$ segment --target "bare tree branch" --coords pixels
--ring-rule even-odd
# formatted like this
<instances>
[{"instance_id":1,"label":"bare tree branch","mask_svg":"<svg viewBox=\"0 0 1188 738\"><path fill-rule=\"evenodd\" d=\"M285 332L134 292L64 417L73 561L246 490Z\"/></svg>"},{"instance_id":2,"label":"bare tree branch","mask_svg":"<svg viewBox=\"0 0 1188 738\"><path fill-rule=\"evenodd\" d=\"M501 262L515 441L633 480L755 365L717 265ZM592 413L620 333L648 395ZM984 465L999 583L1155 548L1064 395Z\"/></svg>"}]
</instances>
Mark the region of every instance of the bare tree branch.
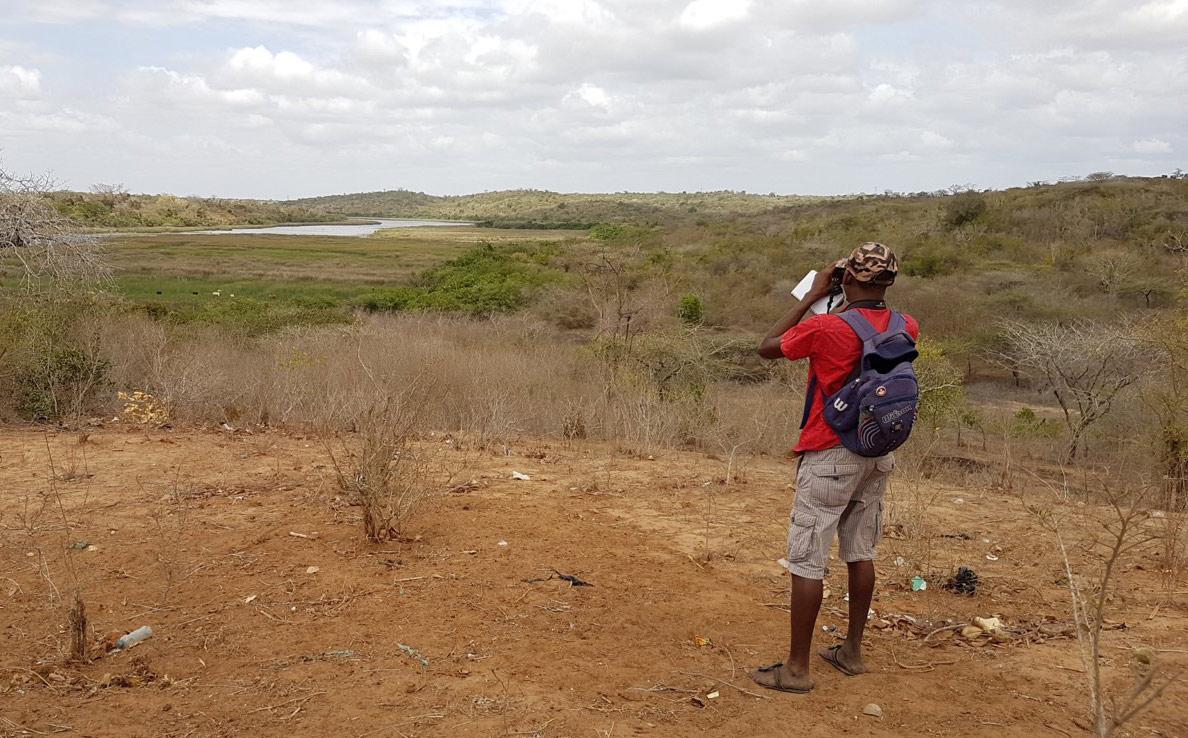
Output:
<instances>
[{"instance_id":1,"label":"bare tree branch","mask_svg":"<svg viewBox=\"0 0 1188 738\"><path fill-rule=\"evenodd\" d=\"M55 187L51 179L44 176L17 176L0 168L0 252L12 255L21 266L23 288L34 291L100 286L108 280L109 272L101 242L96 238L82 233L53 207L47 196Z\"/></svg>"}]
</instances>

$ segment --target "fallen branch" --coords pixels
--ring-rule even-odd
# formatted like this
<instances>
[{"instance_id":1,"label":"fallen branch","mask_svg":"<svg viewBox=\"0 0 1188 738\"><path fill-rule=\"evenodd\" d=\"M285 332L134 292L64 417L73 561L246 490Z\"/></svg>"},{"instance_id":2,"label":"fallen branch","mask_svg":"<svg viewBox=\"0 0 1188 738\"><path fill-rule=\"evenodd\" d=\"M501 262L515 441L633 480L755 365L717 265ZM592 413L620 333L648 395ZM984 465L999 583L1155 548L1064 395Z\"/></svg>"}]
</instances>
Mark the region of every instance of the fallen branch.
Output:
<instances>
[{"instance_id":1,"label":"fallen branch","mask_svg":"<svg viewBox=\"0 0 1188 738\"><path fill-rule=\"evenodd\" d=\"M930 632L924 637L923 642L927 642L935 635L948 630L959 630L971 624L969 623L959 623L961 624L950 625L938 628Z\"/></svg>"}]
</instances>

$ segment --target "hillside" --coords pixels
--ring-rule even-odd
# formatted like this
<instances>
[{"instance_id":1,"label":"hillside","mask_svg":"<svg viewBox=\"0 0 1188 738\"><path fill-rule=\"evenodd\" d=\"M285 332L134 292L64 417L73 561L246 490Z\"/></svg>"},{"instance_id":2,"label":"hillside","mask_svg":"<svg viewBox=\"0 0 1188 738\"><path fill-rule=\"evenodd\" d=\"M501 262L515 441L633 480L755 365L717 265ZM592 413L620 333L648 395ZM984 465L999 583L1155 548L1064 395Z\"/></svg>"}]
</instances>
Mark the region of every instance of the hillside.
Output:
<instances>
[{"instance_id":1,"label":"hillside","mask_svg":"<svg viewBox=\"0 0 1188 738\"><path fill-rule=\"evenodd\" d=\"M502 223L588 226L597 223L655 223L678 216L758 213L780 207L823 199L796 196L762 195L728 191L685 193L613 193L599 194L559 193L540 190L516 190L480 193L460 196L435 196L403 190L351 194L292 200L285 204L334 215L358 215L382 217L417 217L487 221Z\"/></svg>"},{"instance_id":2,"label":"hillside","mask_svg":"<svg viewBox=\"0 0 1188 738\"><path fill-rule=\"evenodd\" d=\"M134 194L112 189L99 192L54 191L45 195L58 212L80 225L94 230L115 229L160 229L249 225L270 225L295 222L333 221L333 216L312 209L279 202L244 199L181 197L171 195Z\"/></svg>"}]
</instances>

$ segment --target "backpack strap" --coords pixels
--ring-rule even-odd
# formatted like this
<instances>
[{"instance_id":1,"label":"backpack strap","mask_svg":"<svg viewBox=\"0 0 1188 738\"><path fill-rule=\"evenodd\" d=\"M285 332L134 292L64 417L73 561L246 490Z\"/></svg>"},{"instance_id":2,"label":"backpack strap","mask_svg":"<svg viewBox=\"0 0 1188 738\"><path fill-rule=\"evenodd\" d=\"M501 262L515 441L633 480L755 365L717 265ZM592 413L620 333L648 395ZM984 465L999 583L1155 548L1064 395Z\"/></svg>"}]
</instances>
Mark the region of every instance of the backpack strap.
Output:
<instances>
[{"instance_id":1,"label":"backpack strap","mask_svg":"<svg viewBox=\"0 0 1188 738\"><path fill-rule=\"evenodd\" d=\"M848 384L860 374L862 367L862 356L865 352L867 344L879 333L862 314L853 309L834 314L843 320L857 335L863 343L863 349L853 370L847 380ZM818 388L818 382L815 374L811 377L807 387L803 414L800 426L801 430L807 425L816 396Z\"/></svg>"},{"instance_id":2,"label":"backpack strap","mask_svg":"<svg viewBox=\"0 0 1188 738\"><path fill-rule=\"evenodd\" d=\"M815 373L811 378L807 386L803 413L800 425L800 429L804 429L808 422L817 392L818 383Z\"/></svg>"},{"instance_id":3,"label":"backpack strap","mask_svg":"<svg viewBox=\"0 0 1188 738\"><path fill-rule=\"evenodd\" d=\"M887 332L890 333L907 332L907 325L906 320L900 311L892 311L891 317Z\"/></svg>"},{"instance_id":4,"label":"backpack strap","mask_svg":"<svg viewBox=\"0 0 1188 738\"><path fill-rule=\"evenodd\" d=\"M880 333L860 312L848 310L837 315L850 326L864 344L870 341Z\"/></svg>"}]
</instances>

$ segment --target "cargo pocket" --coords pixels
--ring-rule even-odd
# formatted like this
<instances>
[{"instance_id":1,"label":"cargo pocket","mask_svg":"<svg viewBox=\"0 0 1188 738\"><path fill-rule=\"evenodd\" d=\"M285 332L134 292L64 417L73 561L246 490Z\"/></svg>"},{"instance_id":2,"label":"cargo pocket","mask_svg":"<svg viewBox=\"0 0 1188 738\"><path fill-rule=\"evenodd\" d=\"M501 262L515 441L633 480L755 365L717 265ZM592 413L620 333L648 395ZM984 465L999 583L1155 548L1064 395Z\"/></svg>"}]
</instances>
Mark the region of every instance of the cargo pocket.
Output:
<instances>
[{"instance_id":1,"label":"cargo pocket","mask_svg":"<svg viewBox=\"0 0 1188 738\"><path fill-rule=\"evenodd\" d=\"M876 459L876 468L880 473L888 474L894 470L895 466L895 457L893 453L889 453Z\"/></svg>"},{"instance_id":2,"label":"cargo pocket","mask_svg":"<svg viewBox=\"0 0 1188 738\"><path fill-rule=\"evenodd\" d=\"M793 515L789 530L788 543L788 562L793 563L803 563L811 560L817 547L816 518L812 513L798 512Z\"/></svg>"},{"instance_id":3,"label":"cargo pocket","mask_svg":"<svg viewBox=\"0 0 1188 738\"><path fill-rule=\"evenodd\" d=\"M858 464L821 464L810 468L812 489L812 498L823 506L834 507L847 505L857 488L862 467Z\"/></svg>"}]
</instances>

